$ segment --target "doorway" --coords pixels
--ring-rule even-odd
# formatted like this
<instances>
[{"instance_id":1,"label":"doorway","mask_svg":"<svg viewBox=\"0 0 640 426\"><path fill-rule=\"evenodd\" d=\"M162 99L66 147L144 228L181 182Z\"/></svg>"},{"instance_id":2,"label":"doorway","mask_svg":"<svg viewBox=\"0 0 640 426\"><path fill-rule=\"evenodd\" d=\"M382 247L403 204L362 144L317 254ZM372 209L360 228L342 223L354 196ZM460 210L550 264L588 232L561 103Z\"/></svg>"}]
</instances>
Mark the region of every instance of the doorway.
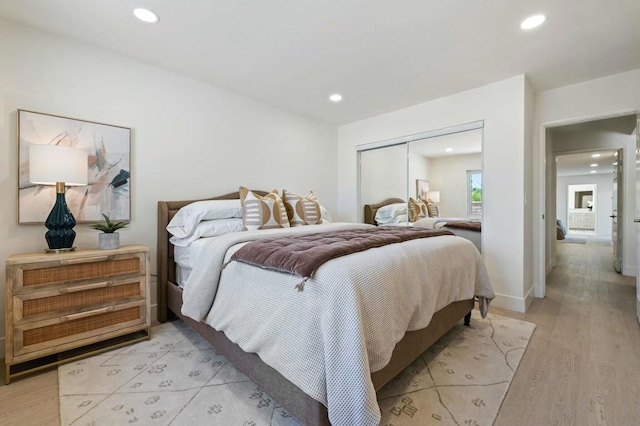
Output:
<instances>
[{"instance_id":1,"label":"doorway","mask_svg":"<svg viewBox=\"0 0 640 426\"><path fill-rule=\"evenodd\" d=\"M544 156L544 171L541 175L541 185L540 189L541 211L539 227L537 278L535 292L536 297L544 297L546 276L555 266L556 219L557 211L556 187L557 183L556 170L556 155L598 150L623 151L623 162L619 165L623 168L622 181L633 182L635 178L635 139L636 111L622 115L605 117L592 117L588 120L571 120L541 125L541 157ZM618 191L624 201L622 208L617 213L618 231L622 240L622 274L632 276L636 274L636 253L633 217L635 206L635 185L622 186Z\"/></svg>"}]
</instances>

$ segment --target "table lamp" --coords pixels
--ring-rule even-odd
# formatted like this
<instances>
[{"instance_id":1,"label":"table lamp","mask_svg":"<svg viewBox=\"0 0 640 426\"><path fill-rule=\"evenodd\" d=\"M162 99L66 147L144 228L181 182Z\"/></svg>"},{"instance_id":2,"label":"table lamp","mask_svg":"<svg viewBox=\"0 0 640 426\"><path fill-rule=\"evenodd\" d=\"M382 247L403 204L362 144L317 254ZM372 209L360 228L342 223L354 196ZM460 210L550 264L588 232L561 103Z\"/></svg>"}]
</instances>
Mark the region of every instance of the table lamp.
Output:
<instances>
[{"instance_id":1,"label":"table lamp","mask_svg":"<svg viewBox=\"0 0 640 426\"><path fill-rule=\"evenodd\" d=\"M29 146L29 171L30 183L56 186L56 201L44 224L48 228L45 237L49 248L46 252L62 252L74 250L73 243L76 234L73 228L76 223L74 218L66 203L65 196L65 186L86 186L88 179L88 173L87 152L80 149L44 144L37 144Z\"/></svg>"},{"instance_id":2,"label":"table lamp","mask_svg":"<svg viewBox=\"0 0 640 426\"><path fill-rule=\"evenodd\" d=\"M438 191L429 191L428 196L429 198L432 202L436 203L440 202L440 192Z\"/></svg>"}]
</instances>

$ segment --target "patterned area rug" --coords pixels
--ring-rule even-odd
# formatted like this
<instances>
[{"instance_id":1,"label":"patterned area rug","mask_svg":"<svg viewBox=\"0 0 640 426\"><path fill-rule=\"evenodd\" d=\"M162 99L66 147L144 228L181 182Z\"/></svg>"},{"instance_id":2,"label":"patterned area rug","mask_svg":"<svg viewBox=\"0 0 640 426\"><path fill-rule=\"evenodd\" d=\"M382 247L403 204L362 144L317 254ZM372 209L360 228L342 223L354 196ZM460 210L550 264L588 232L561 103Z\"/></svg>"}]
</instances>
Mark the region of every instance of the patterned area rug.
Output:
<instances>
[{"instance_id":1,"label":"patterned area rug","mask_svg":"<svg viewBox=\"0 0 640 426\"><path fill-rule=\"evenodd\" d=\"M299 425L297 421L245 376L236 370L203 339L180 321L163 324L152 329L152 339L59 367L60 412L62 425L222 425L256 426L261 425ZM378 393L383 425L391 426L410 425L488 425L492 424L535 327L530 323L489 314L486 320L477 319L475 310L470 328L458 325Z\"/></svg>"}]
</instances>

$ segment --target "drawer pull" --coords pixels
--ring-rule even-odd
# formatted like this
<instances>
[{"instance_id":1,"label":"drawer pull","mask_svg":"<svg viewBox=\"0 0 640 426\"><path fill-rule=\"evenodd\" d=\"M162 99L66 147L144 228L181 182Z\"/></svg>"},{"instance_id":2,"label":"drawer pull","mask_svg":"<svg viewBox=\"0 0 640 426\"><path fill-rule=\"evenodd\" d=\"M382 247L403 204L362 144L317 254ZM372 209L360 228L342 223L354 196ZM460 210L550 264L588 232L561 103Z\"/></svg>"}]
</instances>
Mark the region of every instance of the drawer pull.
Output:
<instances>
[{"instance_id":1,"label":"drawer pull","mask_svg":"<svg viewBox=\"0 0 640 426\"><path fill-rule=\"evenodd\" d=\"M112 256L98 256L94 257L82 258L77 259L61 260L60 263L64 265L69 265L87 263L99 262L108 260L112 258Z\"/></svg>"},{"instance_id":2,"label":"drawer pull","mask_svg":"<svg viewBox=\"0 0 640 426\"><path fill-rule=\"evenodd\" d=\"M104 281L106 282L101 282L69 287L59 289L59 293L62 294L77 292L94 289L103 288L107 287L111 285L111 281Z\"/></svg>"},{"instance_id":3,"label":"drawer pull","mask_svg":"<svg viewBox=\"0 0 640 426\"><path fill-rule=\"evenodd\" d=\"M107 307L101 308L79 313L67 315L61 318L65 321L69 321L73 320L87 317L104 313L111 312L115 309L112 305Z\"/></svg>"}]
</instances>

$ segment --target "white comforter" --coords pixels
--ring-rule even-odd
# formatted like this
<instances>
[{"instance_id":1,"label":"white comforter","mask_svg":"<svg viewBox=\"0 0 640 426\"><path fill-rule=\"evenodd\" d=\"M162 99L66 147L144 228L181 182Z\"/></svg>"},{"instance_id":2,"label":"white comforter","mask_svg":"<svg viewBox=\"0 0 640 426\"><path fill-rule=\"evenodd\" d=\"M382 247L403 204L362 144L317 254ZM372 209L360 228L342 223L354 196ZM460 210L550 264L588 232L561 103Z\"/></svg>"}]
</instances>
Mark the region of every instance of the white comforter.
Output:
<instances>
[{"instance_id":1,"label":"white comforter","mask_svg":"<svg viewBox=\"0 0 640 426\"><path fill-rule=\"evenodd\" d=\"M301 293L294 288L300 278L235 262L230 263L221 271L224 261L246 241L278 235L292 235L368 226L360 224L333 224L274 230L236 233L213 238L199 257L210 261L196 265L186 285L182 313L192 318L205 321L248 352L258 353L260 358L309 395L327 406L332 425L377 425L380 420L380 412L369 373L382 369L389 361L394 347L407 331L426 327L436 311L455 301L471 299L474 295L489 298L494 296L482 258L472 243L462 238L447 236L418 239L368 250L331 260L320 267Z\"/></svg>"}]
</instances>

